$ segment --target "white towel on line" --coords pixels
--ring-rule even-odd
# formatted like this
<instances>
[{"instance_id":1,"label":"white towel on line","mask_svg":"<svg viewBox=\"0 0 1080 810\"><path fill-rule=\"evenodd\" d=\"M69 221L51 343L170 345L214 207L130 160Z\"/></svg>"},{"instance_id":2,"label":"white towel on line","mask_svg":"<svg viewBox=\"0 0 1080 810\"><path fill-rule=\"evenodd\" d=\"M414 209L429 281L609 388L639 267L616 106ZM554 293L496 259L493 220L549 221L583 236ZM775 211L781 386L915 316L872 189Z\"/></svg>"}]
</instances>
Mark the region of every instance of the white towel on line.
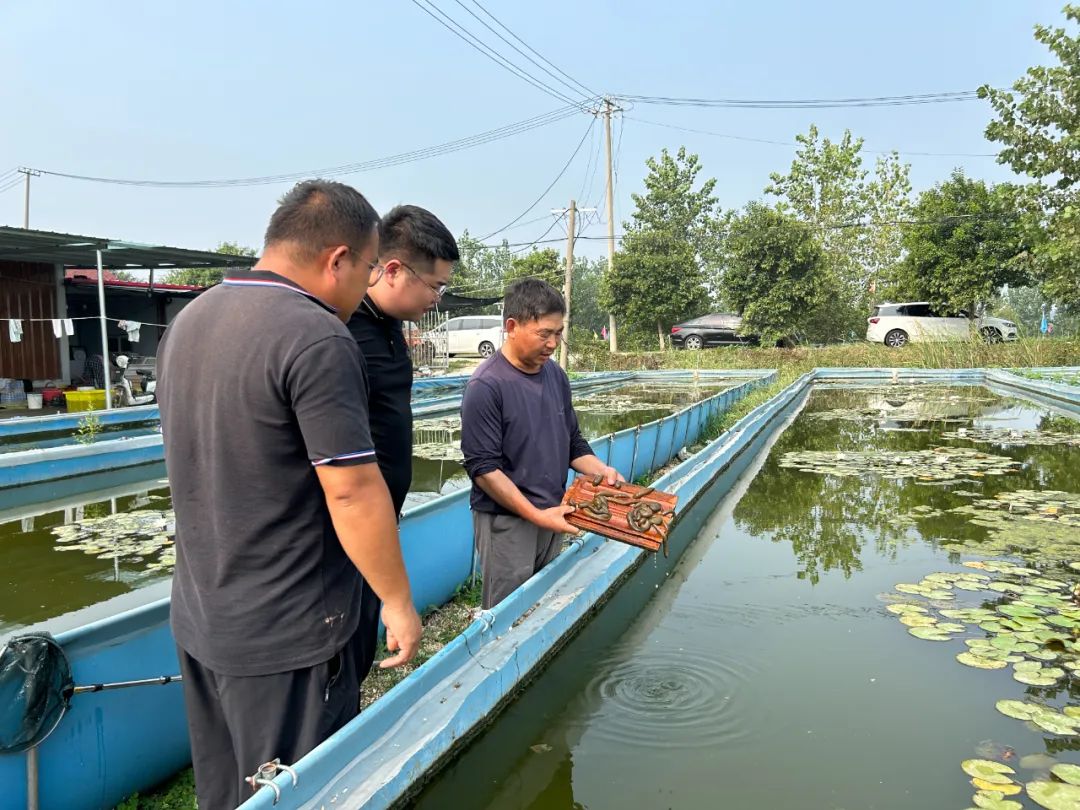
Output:
<instances>
[{"instance_id":1,"label":"white towel on line","mask_svg":"<svg viewBox=\"0 0 1080 810\"><path fill-rule=\"evenodd\" d=\"M18 319L9 319L9 337L12 343L16 343L21 342L23 334L23 328L22 321Z\"/></svg>"}]
</instances>

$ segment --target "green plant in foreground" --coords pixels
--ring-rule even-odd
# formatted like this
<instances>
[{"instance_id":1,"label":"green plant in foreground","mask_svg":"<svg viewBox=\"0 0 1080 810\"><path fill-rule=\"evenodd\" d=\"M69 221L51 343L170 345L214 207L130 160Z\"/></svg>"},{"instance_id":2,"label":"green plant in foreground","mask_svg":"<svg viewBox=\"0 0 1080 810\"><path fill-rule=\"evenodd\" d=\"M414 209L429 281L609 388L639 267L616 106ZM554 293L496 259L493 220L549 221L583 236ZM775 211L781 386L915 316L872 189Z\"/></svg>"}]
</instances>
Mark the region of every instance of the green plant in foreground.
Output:
<instances>
[{"instance_id":1,"label":"green plant in foreground","mask_svg":"<svg viewBox=\"0 0 1080 810\"><path fill-rule=\"evenodd\" d=\"M103 426L99 417L94 412L89 412L80 419L75 434L75 439L78 443L86 445L92 444L103 430Z\"/></svg>"}]
</instances>

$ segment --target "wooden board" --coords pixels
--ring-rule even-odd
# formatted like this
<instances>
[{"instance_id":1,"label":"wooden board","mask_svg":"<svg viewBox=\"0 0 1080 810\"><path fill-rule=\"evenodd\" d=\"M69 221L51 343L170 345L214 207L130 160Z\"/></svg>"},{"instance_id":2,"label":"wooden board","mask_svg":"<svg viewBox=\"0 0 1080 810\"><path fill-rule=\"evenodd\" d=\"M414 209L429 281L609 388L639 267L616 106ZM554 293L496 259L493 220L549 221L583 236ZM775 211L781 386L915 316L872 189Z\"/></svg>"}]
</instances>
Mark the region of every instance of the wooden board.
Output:
<instances>
[{"instance_id":1,"label":"wooden board","mask_svg":"<svg viewBox=\"0 0 1080 810\"><path fill-rule=\"evenodd\" d=\"M624 482L611 487L602 478L591 476L578 476L564 496L563 503L574 506L576 510L566 516L568 522L578 528L654 552L660 549L666 540L674 515L677 499L676 495Z\"/></svg>"}]
</instances>

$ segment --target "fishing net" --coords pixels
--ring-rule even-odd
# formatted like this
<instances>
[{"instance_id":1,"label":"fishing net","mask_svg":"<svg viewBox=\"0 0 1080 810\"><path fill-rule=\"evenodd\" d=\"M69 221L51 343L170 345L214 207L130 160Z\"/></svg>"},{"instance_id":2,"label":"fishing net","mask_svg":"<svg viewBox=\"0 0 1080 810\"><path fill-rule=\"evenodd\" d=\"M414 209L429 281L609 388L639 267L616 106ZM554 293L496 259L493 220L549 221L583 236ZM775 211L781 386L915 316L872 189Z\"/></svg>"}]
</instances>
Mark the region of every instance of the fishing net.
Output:
<instances>
[{"instance_id":1,"label":"fishing net","mask_svg":"<svg viewBox=\"0 0 1080 810\"><path fill-rule=\"evenodd\" d=\"M36 746L54 730L68 708L73 681L69 663L63 650L49 633L30 633L10 639L0 651L0 754L17 753Z\"/></svg>"}]
</instances>

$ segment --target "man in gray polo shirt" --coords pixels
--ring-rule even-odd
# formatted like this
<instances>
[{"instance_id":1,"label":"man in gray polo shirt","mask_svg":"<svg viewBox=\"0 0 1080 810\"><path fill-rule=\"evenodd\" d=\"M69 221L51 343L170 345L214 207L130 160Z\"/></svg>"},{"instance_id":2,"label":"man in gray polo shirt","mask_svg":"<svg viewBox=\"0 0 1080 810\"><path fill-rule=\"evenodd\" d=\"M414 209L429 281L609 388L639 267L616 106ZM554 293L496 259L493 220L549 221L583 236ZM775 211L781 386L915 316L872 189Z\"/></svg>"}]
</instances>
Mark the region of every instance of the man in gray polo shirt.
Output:
<instances>
[{"instance_id":1,"label":"man in gray polo shirt","mask_svg":"<svg viewBox=\"0 0 1080 810\"><path fill-rule=\"evenodd\" d=\"M362 578L381 599L390 657L381 666L402 665L415 654L421 632L402 559L391 498L378 467L368 425L366 375L357 345L344 324L383 269L378 263L377 214L361 194L338 182L304 181L283 198L266 231L264 254L252 271L233 275L186 307L167 330L159 351L159 397L167 467L177 521L171 621L180 659L200 810L234 808L252 793L243 780L273 758L293 763L356 715L360 674L351 644L358 621Z\"/></svg>"},{"instance_id":2,"label":"man in gray polo shirt","mask_svg":"<svg viewBox=\"0 0 1080 810\"><path fill-rule=\"evenodd\" d=\"M568 468L590 475L602 474L612 485L623 476L596 457L580 432L567 375L551 358L563 337L564 300L557 290L545 281L529 278L512 283L505 292L503 308L506 338L500 351L482 363L471 376L463 396L461 445L467 471L473 482L471 500L474 522L474 539L482 567L482 608L492 608L559 554L565 533L576 534L577 530L565 520L572 507L561 505Z\"/></svg>"}]
</instances>

